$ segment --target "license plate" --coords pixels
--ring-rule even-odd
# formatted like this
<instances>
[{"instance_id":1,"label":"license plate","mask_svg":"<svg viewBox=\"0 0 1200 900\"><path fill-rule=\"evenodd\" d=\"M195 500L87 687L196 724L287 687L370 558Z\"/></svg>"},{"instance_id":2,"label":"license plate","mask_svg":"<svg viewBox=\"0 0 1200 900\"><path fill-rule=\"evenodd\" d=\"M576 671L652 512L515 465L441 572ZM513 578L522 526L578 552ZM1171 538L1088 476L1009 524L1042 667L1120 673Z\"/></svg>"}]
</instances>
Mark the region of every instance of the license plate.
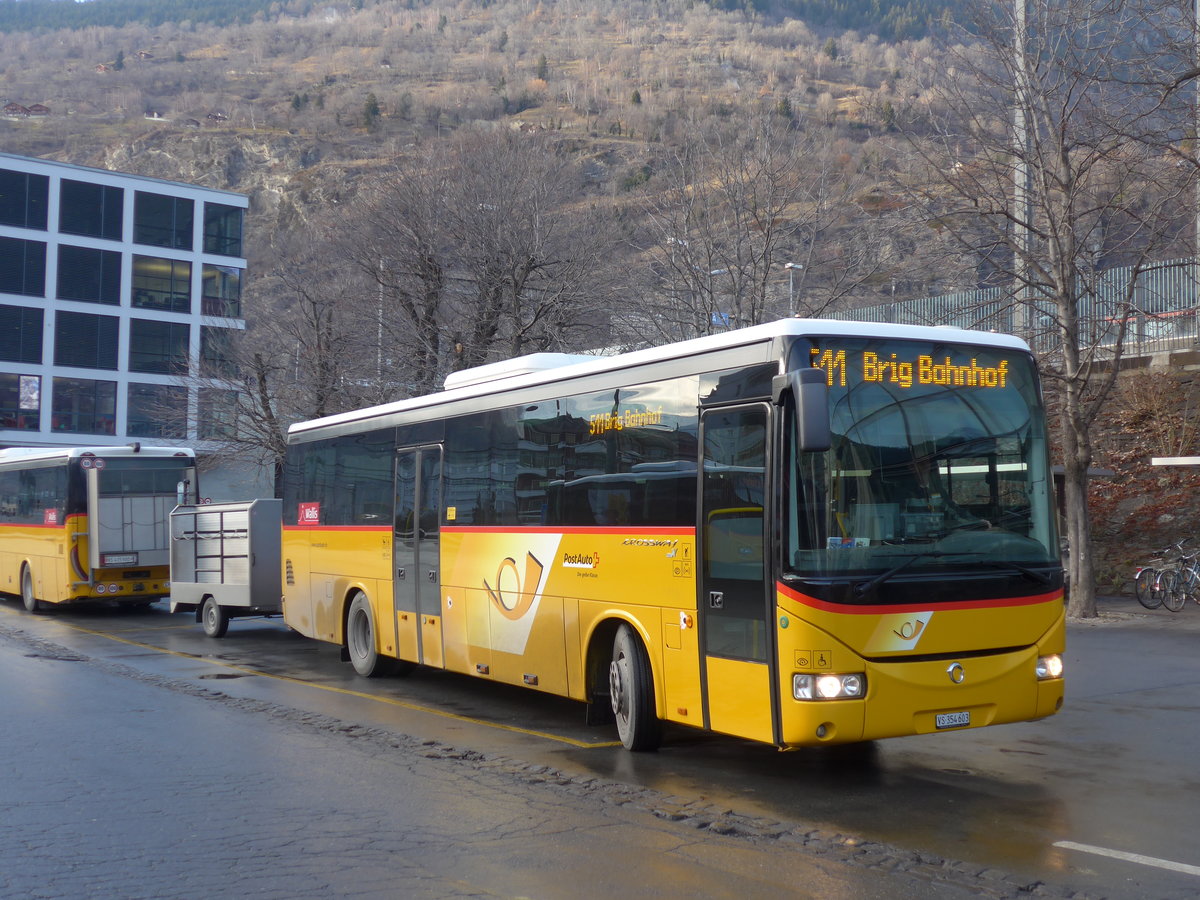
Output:
<instances>
[{"instance_id":1,"label":"license plate","mask_svg":"<svg viewBox=\"0 0 1200 900\"><path fill-rule=\"evenodd\" d=\"M936 714L936 728L939 729L968 726L970 723L970 711Z\"/></svg>"}]
</instances>

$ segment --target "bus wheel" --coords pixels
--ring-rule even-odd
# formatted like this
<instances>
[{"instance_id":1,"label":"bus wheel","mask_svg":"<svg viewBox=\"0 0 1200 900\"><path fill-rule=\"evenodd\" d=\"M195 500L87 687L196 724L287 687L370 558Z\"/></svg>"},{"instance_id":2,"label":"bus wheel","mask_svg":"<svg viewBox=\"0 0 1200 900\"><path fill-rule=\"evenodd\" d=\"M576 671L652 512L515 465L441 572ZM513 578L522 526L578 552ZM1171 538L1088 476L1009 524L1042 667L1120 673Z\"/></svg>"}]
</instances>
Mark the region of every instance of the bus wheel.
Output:
<instances>
[{"instance_id":1,"label":"bus wheel","mask_svg":"<svg viewBox=\"0 0 1200 900\"><path fill-rule=\"evenodd\" d=\"M641 642L627 624L621 624L614 640L612 659L609 668L609 691L612 708L623 745L631 751L651 751L657 749L661 741L661 723L656 714L652 674L646 652Z\"/></svg>"},{"instance_id":2,"label":"bus wheel","mask_svg":"<svg viewBox=\"0 0 1200 900\"><path fill-rule=\"evenodd\" d=\"M201 620L205 634L212 638L221 638L226 634L229 622L228 614L211 595L206 596L201 608Z\"/></svg>"},{"instance_id":3,"label":"bus wheel","mask_svg":"<svg viewBox=\"0 0 1200 900\"><path fill-rule=\"evenodd\" d=\"M389 660L379 654L376 648L374 622L369 602L365 594L359 592L354 595L348 614L346 625L346 642L348 654L356 672L365 677L376 677L390 673Z\"/></svg>"},{"instance_id":4,"label":"bus wheel","mask_svg":"<svg viewBox=\"0 0 1200 900\"><path fill-rule=\"evenodd\" d=\"M27 566L22 567L21 582L21 590L23 602L25 609L32 613L38 613L41 609L41 605L39 601L35 596L31 569Z\"/></svg>"}]
</instances>

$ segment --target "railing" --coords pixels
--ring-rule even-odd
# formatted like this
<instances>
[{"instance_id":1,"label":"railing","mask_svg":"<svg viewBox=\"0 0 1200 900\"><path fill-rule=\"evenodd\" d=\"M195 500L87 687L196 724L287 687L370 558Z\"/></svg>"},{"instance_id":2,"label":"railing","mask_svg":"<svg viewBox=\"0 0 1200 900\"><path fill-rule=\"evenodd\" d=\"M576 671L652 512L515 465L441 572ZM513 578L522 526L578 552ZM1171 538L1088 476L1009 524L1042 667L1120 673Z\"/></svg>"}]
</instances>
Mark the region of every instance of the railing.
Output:
<instances>
[{"instance_id":1,"label":"railing","mask_svg":"<svg viewBox=\"0 0 1200 900\"><path fill-rule=\"evenodd\" d=\"M1140 355L1177 349L1200 341L1200 262L1195 257L1159 262L1137 274L1131 300L1126 303L1133 269L1129 267L1105 271L1082 299L1079 310L1083 342L1103 348L1115 349L1122 322L1126 325L1123 353ZM1053 354L1059 344L1052 301L1047 298L1018 303L1009 291L993 288L892 303L827 314L828 318L904 324L943 325L1016 334L1026 339L1037 352Z\"/></svg>"}]
</instances>

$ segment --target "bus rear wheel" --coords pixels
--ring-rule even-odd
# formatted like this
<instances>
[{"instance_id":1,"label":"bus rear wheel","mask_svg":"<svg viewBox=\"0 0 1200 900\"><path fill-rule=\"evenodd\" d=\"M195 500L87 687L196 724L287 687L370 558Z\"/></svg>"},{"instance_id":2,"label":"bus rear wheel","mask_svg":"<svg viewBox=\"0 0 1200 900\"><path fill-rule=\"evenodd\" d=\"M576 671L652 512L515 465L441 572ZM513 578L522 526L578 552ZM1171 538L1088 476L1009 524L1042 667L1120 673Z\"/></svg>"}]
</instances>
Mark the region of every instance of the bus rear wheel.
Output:
<instances>
[{"instance_id":1,"label":"bus rear wheel","mask_svg":"<svg viewBox=\"0 0 1200 900\"><path fill-rule=\"evenodd\" d=\"M21 590L23 603L26 610L32 613L38 613L41 609L40 601L35 597L31 569L27 566L22 567L21 582Z\"/></svg>"},{"instance_id":2,"label":"bus rear wheel","mask_svg":"<svg viewBox=\"0 0 1200 900\"><path fill-rule=\"evenodd\" d=\"M661 744L661 723L656 714L652 672L646 652L640 641L628 624L622 624L616 633L609 670L609 689L611 705L623 746L632 751L654 751Z\"/></svg>"},{"instance_id":3,"label":"bus rear wheel","mask_svg":"<svg viewBox=\"0 0 1200 900\"><path fill-rule=\"evenodd\" d=\"M392 672L389 658L380 655L376 647L375 627L370 604L365 594L357 592L352 600L347 617L346 628L346 647L351 662L356 672L365 677L378 677Z\"/></svg>"},{"instance_id":4,"label":"bus rear wheel","mask_svg":"<svg viewBox=\"0 0 1200 900\"><path fill-rule=\"evenodd\" d=\"M201 610L201 620L205 634L212 638L221 638L226 634L229 622L228 614L213 597L210 595L205 597Z\"/></svg>"}]
</instances>

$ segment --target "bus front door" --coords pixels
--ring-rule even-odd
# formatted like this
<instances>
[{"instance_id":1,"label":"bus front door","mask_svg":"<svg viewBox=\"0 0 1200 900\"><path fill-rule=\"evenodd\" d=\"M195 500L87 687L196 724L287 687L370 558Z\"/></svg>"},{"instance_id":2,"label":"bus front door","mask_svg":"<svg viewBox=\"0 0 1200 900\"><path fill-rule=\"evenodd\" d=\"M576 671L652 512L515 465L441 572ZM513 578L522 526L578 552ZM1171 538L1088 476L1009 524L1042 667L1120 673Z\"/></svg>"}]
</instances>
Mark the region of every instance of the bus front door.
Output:
<instances>
[{"instance_id":1,"label":"bus front door","mask_svg":"<svg viewBox=\"0 0 1200 900\"><path fill-rule=\"evenodd\" d=\"M764 404L708 411L702 417L702 497L699 527L701 552L698 609L703 644L705 720L711 730L768 742L773 742L773 696L770 660L772 641L766 529L766 477L768 410Z\"/></svg>"},{"instance_id":2,"label":"bus front door","mask_svg":"<svg viewBox=\"0 0 1200 900\"><path fill-rule=\"evenodd\" d=\"M442 452L438 445L398 450L396 466L393 550L394 599L399 658L436 667L444 667L440 594L440 536Z\"/></svg>"}]
</instances>

